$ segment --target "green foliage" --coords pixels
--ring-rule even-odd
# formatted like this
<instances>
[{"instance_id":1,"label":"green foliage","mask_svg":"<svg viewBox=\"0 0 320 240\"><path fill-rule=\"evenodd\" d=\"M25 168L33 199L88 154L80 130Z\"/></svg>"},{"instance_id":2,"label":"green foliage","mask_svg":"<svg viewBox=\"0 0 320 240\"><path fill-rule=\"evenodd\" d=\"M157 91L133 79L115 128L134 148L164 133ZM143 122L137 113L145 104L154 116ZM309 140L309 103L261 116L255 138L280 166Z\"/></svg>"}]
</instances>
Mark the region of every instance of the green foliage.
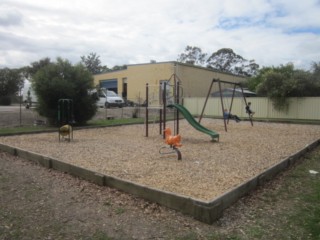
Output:
<instances>
[{"instance_id":1,"label":"green foliage","mask_svg":"<svg viewBox=\"0 0 320 240\"><path fill-rule=\"evenodd\" d=\"M24 68L24 73L26 77L27 78L31 78L36 74L38 70L50 64L51 62L50 58L44 58L38 61L34 62L31 63L31 67L27 66L29 67Z\"/></svg>"},{"instance_id":2,"label":"green foliage","mask_svg":"<svg viewBox=\"0 0 320 240\"><path fill-rule=\"evenodd\" d=\"M257 92L258 95L263 96L269 97L273 102L275 108L280 111L284 111L288 109L289 104L288 97L301 97L320 96L320 82L317 76L318 65L316 63L314 66L314 72L309 72L301 69L296 70L292 64L287 65L278 67L268 67L262 68L257 76L253 77L248 80L247 84L250 90Z\"/></svg>"},{"instance_id":3,"label":"green foliage","mask_svg":"<svg viewBox=\"0 0 320 240\"><path fill-rule=\"evenodd\" d=\"M91 73L86 70L84 66L80 64L73 66L66 60L58 58L56 63L50 63L39 69L33 77L33 86L38 99L38 106L37 110L40 115L47 117L50 124L57 125L57 119L58 103L59 99L73 99L73 111L74 121L80 125L84 124L95 115L97 108L95 104L95 100L89 95L88 90L93 88L93 79Z\"/></svg>"},{"instance_id":4,"label":"green foliage","mask_svg":"<svg viewBox=\"0 0 320 240\"><path fill-rule=\"evenodd\" d=\"M108 120L104 119L96 120L92 121L92 120L88 122L89 125L96 126L111 126L125 124L132 124L143 123L144 121L144 119L142 118L124 118L122 119L114 119Z\"/></svg>"},{"instance_id":5,"label":"green foliage","mask_svg":"<svg viewBox=\"0 0 320 240\"><path fill-rule=\"evenodd\" d=\"M101 63L100 56L99 56L95 53L91 53L87 56L81 56L81 62L87 69L87 70L93 74L101 73L102 72L110 70L106 67L108 66L102 66Z\"/></svg>"},{"instance_id":6,"label":"green foliage","mask_svg":"<svg viewBox=\"0 0 320 240\"><path fill-rule=\"evenodd\" d=\"M185 48L185 52L179 55L177 61L185 63L194 65L198 65L212 69L237 75L246 77L255 75L259 68L259 65L253 60L248 61L239 55L233 52L233 50L229 48L223 48L213 53L207 58L208 54L202 52L201 48L193 46L188 46Z\"/></svg>"},{"instance_id":7,"label":"green foliage","mask_svg":"<svg viewBox=\"0 0 320 240\"><path fill-rule=\"evenodd\" d=\"M123 66L116 65L111 69L110 70L108 69L105 71L116 71L120 70L127 69L127 65L121 65Z\"/></svg>"},{"instance_id":8,"label":"green foliage","mask_svg":"<svg viewBox=\"0 0 320 240\"><path fill-rule=\"evenodd\" d=\"M10 97L19 91L23 84L23 78L20 72L21 71L17 69L13 69L5 68L4 69L0 69L0 105L10 105L11 101Z\"/></svg>"},{"instance_id":9,"label":"green foliage","mask_svg":"<svg viewBox=\"0 0 320 240\"><path fill-rule=\"evenodd\" d=\"M193 46L188 46L185 48L185 52L179 55L178 61L194 65L203 65L206 60L207 53L202 53L202 52L201 48Z\"/></svg>"},{"instance_id":10,"label":"green foliage","mask_svg":"<svg viewBox=\"0 0 320 240\"><path fill-rule=\"evenodd\" d=\"M11 105L11 98L8 96L0 96L0 107L2 105L3 106L7 106Z\"/></svg>"},{"instance_id":11,"label":"green foliage","mask_svg":"<svg viewBox=\"0 0 320 240\"><path fill-rule=\"evenodd\" d=\"M29 133L40 132L53 130L56 131L56 128L49 127L45 126L24 126L22 127L8 127L0 128L0 135L11 135L25 133Z\"/></svg>"},{"instance_id":12,"label":"green foliage","mask_svg":"<svg viewBox=\"0 0 320 240\"><path fill-rule=\"evenodd\" d=\"M264 68L260 69L258 74L257 75L250 78L249 77L246 84L249 90L255 92L257 91L257 86L264 81L264 75L268 72L272 70L272 68L270 67L262 67Z\"/></svg>"},{"instance_id":13,"label":"green foliage","mask_svg":"<svg viewBox=\"0 0 320 240\"><path fill-rule=\"evenodd\" d=\"M265 78L263 83L258 85L257 89L257 93L260 95L268 96L273 102L274 106L277 110L287 110L287 109L289 105L287 98L294 86L294 82L292 78L293 77L288 74L283 73L276 71L269 71L264 75L264 79Z\"/></svg>"}]
</instances>

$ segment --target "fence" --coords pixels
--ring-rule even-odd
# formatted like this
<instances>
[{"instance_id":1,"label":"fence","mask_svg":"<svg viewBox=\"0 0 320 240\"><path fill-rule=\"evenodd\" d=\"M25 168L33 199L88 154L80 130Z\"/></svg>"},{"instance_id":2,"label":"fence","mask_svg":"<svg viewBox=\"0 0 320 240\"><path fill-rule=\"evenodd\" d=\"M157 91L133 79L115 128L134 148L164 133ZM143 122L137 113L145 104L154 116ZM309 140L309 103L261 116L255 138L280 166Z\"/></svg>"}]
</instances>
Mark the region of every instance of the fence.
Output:
<instances>
[{"instance_id":1,"label":"fence","mask_svg":"<svg viewBox=\"0 0 320 240\"><path fill-rule=\"evenodd\" d=\"M254 97L246 99L252 103L252 108L255 112L254 118L269 119L290 119L320 121L320 97L290 98L289 101L290 102L288 111L284 112L280 112L274 109L272 102L267 98ZM33 109L27 109L16 105L7 107L3 106L0 107L0 127L21 126L40 124L45 124L46 119L42 117ZM135 112L137 112L138 117L144 117L145 109L144 107L129 107L131 108L119 109L99 109L93 119L108 119L108 117L123 118L132 118ZM204 116L222 117L221 98L209 98L204 112ZM194 115L200 115L202 111L205 102L205 98L184 98L184 106ZM246 118L245 105L243 98L234 98L232 109L232 113L237 115L241 118ZM223 100L226 108L230 106L231 102L231 98L224 98ZM157 109L153 111L150 118L155 120L158 115Z\"/></svg>"},{"instance_id":2,"label":"fence","mask_svg":"<svg viewBox=\"0 0 320 240\"><path fill-rule=\"evenodd\" d=\"M271 100L267 98L251 97L252 98L247 98L247 102L251 101L252 105L252 109L255 113L254 118L273 119L287 119L310 120L320 120L320 97L291 98L289 98L289 107L287 111L276 111ZM209 98L204 112L204 116L222 117L222 113L221 102L220 98ZM203 107L205 103L205 98L184 98L184 106L194 115L200 115L202 111ZM242 118L247 117L244 100L241 98L234 98L232 108L232 114L235 114ZM223 98L224 107L228 109L231 103L231 98Z\"/></svg>"},{"instance_id":3,"label":"fence","mask_svg":"<svg viewBox=\"0 0 320 240\"><path fill-rule=\"evenodd\" d=\"M48 125L46 118L39 115L35 108L26 109L25 106L14 105L10 106L0 106L0 128L12 127L23 126L33 126ZM145 106L133 106L135 107L113 108L98 108L96 113L91 120L121 119L128 118L145 118ZM159 108L149 108L149 120L156 122L159 118Z\"/></svg>"},{"instance_id":4,"label":"fence","mask_svg":"<svg viewBox=\"0 0 320 240\"><path fill-rule=\"evenodd\" d=\"M13 106L0 106L0 128L7 127L23 126L30 125L42 125L46 123L46 119L40 116L33 108L31 109L27 109L23 106L15 105L11 105Z\"/></svg>"}]
</instances>

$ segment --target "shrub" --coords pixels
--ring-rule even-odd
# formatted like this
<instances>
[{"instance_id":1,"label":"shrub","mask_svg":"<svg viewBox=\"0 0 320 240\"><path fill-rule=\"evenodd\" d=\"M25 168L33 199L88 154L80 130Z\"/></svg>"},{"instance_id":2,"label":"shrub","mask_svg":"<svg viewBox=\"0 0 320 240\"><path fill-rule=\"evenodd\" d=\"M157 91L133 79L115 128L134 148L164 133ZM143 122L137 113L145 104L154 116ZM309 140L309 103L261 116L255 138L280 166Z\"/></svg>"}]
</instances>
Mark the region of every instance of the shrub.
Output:
<instances>
[{"instance_id":1,"label":"shrub","mask_svg":"<svg viewBox=\"0 0 320 240\"><path fill-rule=\"evenodd\" d=\"M59 99L71 99L73 102L73 119L77 125L83 125L94 116L97 110L95 99L90 96L89 91L93 86L93 79L91 73L86 70L84 66L80 64L73 66L69 61L58 58L56 63L51 63L39 69L33 77L32 84L38 99L38 105L37 110L40 115L47 117L50 124L57 125L58 121L57 117L58 113L58 103Z\"/></svg>"},{"instance_id":2,"label":"shrub","mask_svg":"<svg viewBox=\"0 0 320 240\"><path fill-rule=\"evenodd\" d=\"M11 100L10 96L1 96L0 99L0 105L4 106L8 106L11 105Z\"/></svg>"}]
</instances>

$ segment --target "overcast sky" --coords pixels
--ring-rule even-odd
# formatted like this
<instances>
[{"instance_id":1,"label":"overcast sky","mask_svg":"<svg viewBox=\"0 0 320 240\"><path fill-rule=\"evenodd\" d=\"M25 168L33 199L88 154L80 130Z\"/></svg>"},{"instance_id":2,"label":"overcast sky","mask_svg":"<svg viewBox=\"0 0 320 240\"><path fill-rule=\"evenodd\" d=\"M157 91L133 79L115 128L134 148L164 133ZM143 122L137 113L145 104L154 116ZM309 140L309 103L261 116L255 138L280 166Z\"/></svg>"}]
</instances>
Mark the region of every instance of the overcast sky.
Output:
<instances>
[{"instance_id":1,"label":"overcast sky","mask_svg":"<svg viewBox=\"0 0 320 240\"><path fill-rule=\"evenodd\" d=\"M166 61L175 61L184 50L187 45L200 47L204 53L211 54L222 48L231 48L236 53L249 60L253 59L261 66L275 66L292 62L298 68L309 69L311 62L320 62L320 0L90 0L0 0L0 68L7 67L11 68L26 66L35 61L48 57L55 60L58 56L77 64L82 56L93 52L98 54L102 63L110 68L116 65L148 63L152 60L159 62Z\"/></svg>"}]
</instances>

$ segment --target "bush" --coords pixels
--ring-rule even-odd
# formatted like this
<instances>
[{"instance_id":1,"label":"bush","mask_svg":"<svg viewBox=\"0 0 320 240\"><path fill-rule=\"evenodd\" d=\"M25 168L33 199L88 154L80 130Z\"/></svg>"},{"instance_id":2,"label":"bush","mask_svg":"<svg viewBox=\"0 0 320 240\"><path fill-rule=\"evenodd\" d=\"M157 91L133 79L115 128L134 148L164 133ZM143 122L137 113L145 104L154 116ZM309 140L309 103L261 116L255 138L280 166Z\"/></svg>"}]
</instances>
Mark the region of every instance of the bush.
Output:
<instances>
[{"instance_id":1,"label":"bush","mask_svg":"<svg viewBox=\"0 0 320 240\"><path fill-rule=\"evenodd\" d=\"M50 124L54 125L58 125L58 103L59 99L71 99L73 103L73 112L72 114L74 122L79 125L83 125L94 116L97 110L95 99L93 99L89 93L89 91L93 86L93 78L90 72L87 71L84 66L80 64L73 66L69 61L58 58L56 63L51 63L39 69L33 78L33 87L38 100L38 105L37 110L40 115L47 117Z\"/></svg>"},{"instance_id":2,"label":"bush","mask_svg":"<svg viewBox=\"0 0 320 240\"><path fill-rule=\"evenodd\" d=\"M275 108L279 111L287 111L289 106L288 97L301 97L320 96L320 86L319 82L316 77L319 64L313 64L313 72L314 73L299 69L294 69L294 65L290 64L278 67L266 67L260 70L258 75L249 79L248 82L248 86L251 90L256 91L258 95L262 96L266 96L271 99Z\"/></svg>"},{"instance_id":3,"label":"bush","mask_svg":"<svg viewBox=\"0 0 320 240\"><path fill-rule=\"evenodd\" d=\"M11 105L11 100L10 96L1 96L0 99L0 105L4 106L8 106Z\"/></svg>"}]
</instances>

